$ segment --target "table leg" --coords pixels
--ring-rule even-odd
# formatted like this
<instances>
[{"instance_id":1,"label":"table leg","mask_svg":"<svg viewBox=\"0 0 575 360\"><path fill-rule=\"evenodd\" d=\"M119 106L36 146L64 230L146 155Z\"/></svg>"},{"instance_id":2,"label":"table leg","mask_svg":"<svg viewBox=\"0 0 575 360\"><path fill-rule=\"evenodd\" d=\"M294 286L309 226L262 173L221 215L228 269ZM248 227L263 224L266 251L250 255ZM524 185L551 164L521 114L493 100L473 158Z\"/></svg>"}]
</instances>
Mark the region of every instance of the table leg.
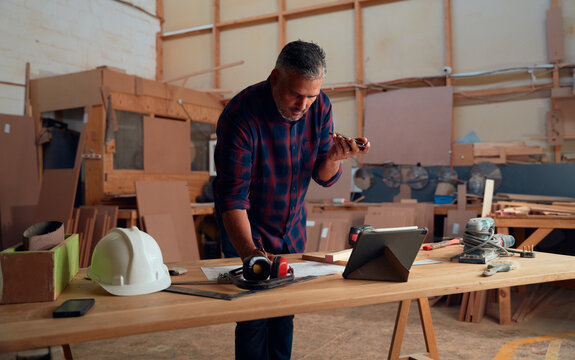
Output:
<instances>
[{"instance_id":1,"label":"table leg","mask_svg":"<svg viewBox=\"0 0 575 360\"><path fill-rule=\"evenodd\" d=\"M411 300L404 300L400 302L393 334L391 346L389 352L388 359L391 360L410 359L413 357L400 357L400 353L408 317ZM427 353L424 355L434 359L439 359L438 351L435 338L428 299L426 298L419 298L418 301L419 312L425 340Z\"/></svg>"},{"instance_id":2,"label":"table leg","mask_svg":"<svg viewBox=\"0 0 575 360\"><path fill-rule=\"evenodd\" d=\"M429 303L427 298L419 298L418 301L420 318L424 334L426 344L426 348L430 357L434 359L439 359L438 351L432 321Z\"/></svg>"},{"instance_id":3,"label":"table leg","mask_svg":"<svg viewBox=\"0 0 575 360\"><path fill-rule=\"evenodd\" d=\"M510 291L510 287L501 288L497 289L498 291L499 309L500 317L499 322L500 320L500 325L511 325L511 306Z\"/></svg>"},{"instance_id":4,"label":"table leg","mask_svg":"<svg viewBox=\"0 0 575 360\"><path fill-rule=\"evenodd\" d=\"M404 300L400 302L395 324L391 345L388 357L389 360L395 360L399 359L402 343L407 321L409 310L411 304L411 300Z\"/></svg>"},{"instance_id":5,"label":"table leg","mask_svg":"<svg viewBox=\"0 0 575 360\"><path fill-rule=\"evenodd\" d=\"M67 360L73 360L73 357L70 345L68 344L63 344L62 347L64 354L64 358Z\"/></svg>"},{"instance_id":6,"label":"table leg","mask_svg":"<svg viewBox=\"0 0 575 360\"><path fill-rule=\"evenodd\" d=\"M546 236L550 234L553 229L549 228L538 228L524 241L519 244L516 244L516 247L520 250L525 246L529 247L538 245Z\"/></svg>"}]
</instances>

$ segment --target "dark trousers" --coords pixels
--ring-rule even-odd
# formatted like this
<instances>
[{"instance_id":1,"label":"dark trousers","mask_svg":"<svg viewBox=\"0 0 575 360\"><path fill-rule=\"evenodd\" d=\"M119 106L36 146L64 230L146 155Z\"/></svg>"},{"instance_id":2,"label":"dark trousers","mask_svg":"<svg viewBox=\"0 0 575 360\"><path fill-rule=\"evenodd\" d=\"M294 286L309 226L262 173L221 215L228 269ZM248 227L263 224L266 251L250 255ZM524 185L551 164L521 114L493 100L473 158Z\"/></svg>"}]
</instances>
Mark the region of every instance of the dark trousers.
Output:
<instances>
[{"instance_id":1,"label":"dark trousers","mask_svg":"<svg viewBox=\"0 0 575 360\"><path fill-rule=\"evenodd\" d=\"M241 322L237 322L235 333L235 358L238 360L283 360L290 359L293 339L293 315L289 316L257 320Z\"/></svg>"},{"instance_id":2,"label":"dark trousers","mask_svg":"<svg viewBox=\"0 0 575 360\"><path fill-rule=\"evenodd\" d=\"M281 360L290 359L293 340L293 323L294 315L289 316L257 320L241 322L237 322L235 333L235 358L238 360ZM215 216L218 223L219 231L220 243L225 257L238 257L237 252L229 239L219 216ZM290 252L284 244L283 253Z\"/></svg>"}]
</instances>

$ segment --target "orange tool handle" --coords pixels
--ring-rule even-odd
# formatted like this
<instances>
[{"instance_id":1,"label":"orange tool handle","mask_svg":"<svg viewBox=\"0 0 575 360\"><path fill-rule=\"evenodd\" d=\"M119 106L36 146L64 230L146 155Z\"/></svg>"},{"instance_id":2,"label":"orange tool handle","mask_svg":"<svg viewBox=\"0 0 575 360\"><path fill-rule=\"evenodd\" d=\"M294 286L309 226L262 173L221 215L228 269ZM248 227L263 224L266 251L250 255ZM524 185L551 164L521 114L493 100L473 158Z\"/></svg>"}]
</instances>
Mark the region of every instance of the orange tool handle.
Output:
<instances>
[{"instance_id":1,"label":"orange tool handle","mask_svg":"<svg viewBox=\"0 0 575 360\"><path fill-rule=\"evenodd\" d=\"M429 244L422 247L423 250L431 250L447 246L452 245L456 245L461 243L461 240L459 239L451 239L453 240L448 240L436 243Z\"/></svg>"}]
</instances>

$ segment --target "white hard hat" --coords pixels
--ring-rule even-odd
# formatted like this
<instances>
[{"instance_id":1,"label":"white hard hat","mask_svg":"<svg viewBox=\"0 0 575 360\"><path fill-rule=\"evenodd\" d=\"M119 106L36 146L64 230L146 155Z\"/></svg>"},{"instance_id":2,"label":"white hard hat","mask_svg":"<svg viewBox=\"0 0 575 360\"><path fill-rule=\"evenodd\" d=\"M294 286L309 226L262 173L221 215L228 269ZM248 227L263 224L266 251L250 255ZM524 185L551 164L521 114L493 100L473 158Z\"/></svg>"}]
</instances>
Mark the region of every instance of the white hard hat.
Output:
<instances>
[{"instance_id":1,"label":"white hard hat","mask_svg":"<svg viewBox=\"0 0 575 360\"><path fill-rule=\"evenodd\" d=\"M98 282L101 286L111 294L125 296L146 294L164 290L172 284L167 266L163 262L162 253L157 243L151 236L135 227L129 229L117 228L112 229L99 241L94 249L90 266L87 271L88 276L94 281Z\"/></svg>"}]
</instances>

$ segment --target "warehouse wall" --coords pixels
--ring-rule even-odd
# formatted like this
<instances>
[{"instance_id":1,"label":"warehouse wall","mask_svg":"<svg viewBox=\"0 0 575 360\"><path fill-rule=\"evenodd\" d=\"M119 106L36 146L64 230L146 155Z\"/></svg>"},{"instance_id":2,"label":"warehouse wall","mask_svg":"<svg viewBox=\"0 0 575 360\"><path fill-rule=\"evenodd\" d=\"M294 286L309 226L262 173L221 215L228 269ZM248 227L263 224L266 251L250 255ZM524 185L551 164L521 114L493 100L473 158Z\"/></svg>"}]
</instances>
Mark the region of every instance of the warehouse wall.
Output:
<instances>
[{"instance_id":1,"label":"warehouse wall","mask_svg":"<svg viewBox=\"0 0 575 360\"><path fill-rule=\"evenodd\" d=\"M453 73L465 73L548 64L546 37L546 10L551 7L551 0L452 0ZM439 76L445 64L443 0L406 0L390 3L382 2L362 8L365 82L379 82L410 77ZM471 105L457 106L454 111L454 135L456 140L474 130L483 142L524 141L529 145L538 145L550 150L545 141L531 138L546 135L545 116L551 105L549 98L530 99L525 93L497 97L490 102L470 100ZM280 46L278 42L279 25L273 22L246 27L225 29L221 33L221 65L243 60L245 64L221 71L221 88L230 90L228 97L251 84L266 78L272 68ZM288 42L297 39L312 40L323 46L327 53L328 75L324 83L325 88L355 82L354 25L353 9L287 20L286 33ZM213 40L210 31L164 41L164 76L169 78L213 67ZM192 5L183 0L164 0L166 20L163 32L213 24L212 0L194 1ZM550 72L546 70L530 74L525 71L497 78L470 78L456 82L455 92L507 86L517 86L551 82ZM277 1L257 0L245 0L240 3L232 0L220 0L221 22L277 12ZM349 93L345 95L333 95L335 125L341 131L351 136L356 134L355 100ZM575 0L558 0L563 16L565 55L564 63L575 63ZM212 73L189 78L187 86L194 88L210 88L214 86ZM286 0L287 10L331 2L327 0ZM562 147L566 151L575 151L575 141L570 140ZM573 77L562 76L561 83L572 83Z\"/></svg>"},{"instance_id":2,"label":"warehouse wall","mask_svg":"<svg viewBox=\"0 0 575 360\"><path fill-rule=\"evenodd\" d=\"M128 73L154 79L156 70L156 34L160 29L160 21L156 16L156 0L132 0L126 1L142 9L111 0L1 0L0 6L0 81L24 85L26 62L30 63L30 78L82 71L105 65L125 69ZM0 113L22 114L24 107L24 86L0 84Z\"/></svg>"}]
</instances>

